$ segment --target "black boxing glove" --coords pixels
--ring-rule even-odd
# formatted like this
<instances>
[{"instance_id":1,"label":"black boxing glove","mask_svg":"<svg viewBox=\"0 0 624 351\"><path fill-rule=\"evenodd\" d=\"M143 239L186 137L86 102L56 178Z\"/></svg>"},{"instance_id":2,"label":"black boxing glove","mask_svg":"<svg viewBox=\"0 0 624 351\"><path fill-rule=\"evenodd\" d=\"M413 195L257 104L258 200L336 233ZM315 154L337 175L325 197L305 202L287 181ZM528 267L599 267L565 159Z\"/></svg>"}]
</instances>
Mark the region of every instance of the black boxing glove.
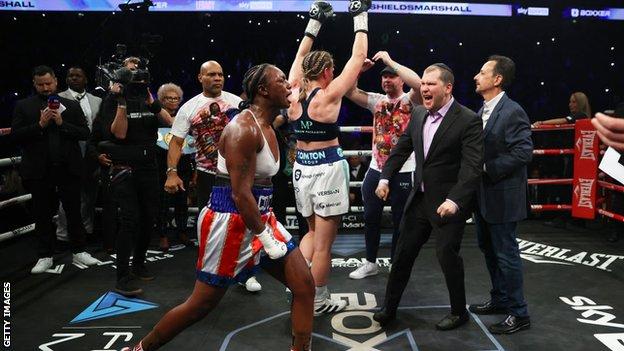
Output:
<instances>
[{"instance_id":1,"label":"black boxing glove","mask_svg":"<svg viewBox=\"0 0 624 351\"><path fill-rule=\"evenodd\" d=\"M372 0L350 0L349 3L349 7L348 9L350 14L354 17L364 12L367 12L370 8L372 4Z\"/></svg>"},{"instance_id":2,"label":"black boxing glove","mask_svg":"<svg viewBox=\"0 0 624 351\"><path fill-rule=\"evenodd\" d=\"M334 14L332 6L328 2L322 1L317 1L311 4L309 15L310 19L305 31L305 35L313 39L317 36L323 22L328 19L333 17Z\"/></svg>"},{"instance_id":3,"label":"black boxing glove","mask_svg":"<svg viewBox=\"0 0 624 351\"><path fill-rule=\"evenodd\" d=\"M349 13L353 16L354 20L354 33L361 32L368 33L368 21L367 12L370 8L372 4L372 0L350 0L349 5Z\"/></svg>"},{"instance_id":4,"label":"black boxing glove","mask_svg":"<svg viewBox=\"0 0 624 351\"><path fill-rule=\"evenodd\" d=\"M309 17L318 21L322 23L326 20L333 17L334 13L332 6L330 3L323 1L319 1L312 3L309 13Z\"/></svg>"}]
</instances>

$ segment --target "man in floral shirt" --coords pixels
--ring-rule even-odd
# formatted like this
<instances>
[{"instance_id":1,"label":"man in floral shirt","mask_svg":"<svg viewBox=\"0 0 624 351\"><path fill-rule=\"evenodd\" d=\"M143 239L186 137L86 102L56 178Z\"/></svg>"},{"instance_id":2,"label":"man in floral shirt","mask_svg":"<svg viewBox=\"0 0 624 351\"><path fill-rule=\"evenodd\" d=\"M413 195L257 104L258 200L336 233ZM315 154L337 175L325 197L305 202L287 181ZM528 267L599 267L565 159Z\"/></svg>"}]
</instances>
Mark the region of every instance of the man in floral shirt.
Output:
<instances>
[{"instance_id":1,"label":"man in floral shirt","mask_svg":"<svg viewBox=\"0 0 624 351\"><path fill-rule=\"evenodd\" d=\"M346 96L355 103L371 111L374 117L373 124L372 160L363 182L362 191L362 196L364 204L366 255L366 262L348 276L353 279L361 279L378 273L378 267L376 262L380 239L380 224L385 202L377 197L375 193L385 163L392 149L409 123L412 109L415 104L421 104L420 87L420 77L412 70L392 60L387 52L381 51L374 55L372 60L366 60L362 70L364 72L374 65L374 61L382 61L386 66L381 72L381 83L384 94L366 92L355 86ZM392 258L398 237L403 208L412 187L412 172L416 169L415 161L413 153L398 174L393 178L389 184L391 190L389 200L392 210L394 228L391 253ZM405 83L412 89L406 94L403 90Z\"/></svg>"}]
</instances>

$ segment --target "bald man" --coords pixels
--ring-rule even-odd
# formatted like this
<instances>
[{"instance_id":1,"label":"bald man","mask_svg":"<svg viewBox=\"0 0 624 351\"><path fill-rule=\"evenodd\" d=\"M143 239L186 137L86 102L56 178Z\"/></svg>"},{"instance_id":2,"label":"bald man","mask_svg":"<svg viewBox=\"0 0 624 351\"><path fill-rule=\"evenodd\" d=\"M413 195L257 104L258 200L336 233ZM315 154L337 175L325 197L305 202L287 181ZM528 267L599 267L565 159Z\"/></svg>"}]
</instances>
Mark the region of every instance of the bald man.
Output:
<instances>
[{"instance_id":1,"label":"bald man","mask_svg":"<svg viewBox=\"0 0 624 351\"><path fill-rule=\"evenodd\" d=\"M241 98L223 90L224 80L223 68L217 61L207 61L201 65L198 80L202 86L202 93L195 96L181 106L174 120L171 131L172 136L167 157L167 178L165 184L165 190L171 194L184 189L184 183L177 173L177 166L180 159L184 139L189 133L195 138L197 151L195 155L197 174L196 186L197 198L197 205L200 210L207 205L215 180L217 168L217 154L218 144L222 131L231 118L225 113L229 110L238 108ZM251 292L261 291L261 286L253 276L245 284L245 288Z\"/></svg>"},{"instance_id":2,"label":"bald man","mask_svg":"<svg viewBox=\"0 0 624 351\"><path fill-rule=\"evenodd\" d=\"M215 179L217 160L217 151L218 143L222 130L229 121L226 111L233 108L237 108L241 100L238 96L222 90L224 83L223 69L217 61L207 61L201 65L197 80L201 83L203 91L182 105L175 118L171 131L173 137L169 145L167 160L167 179L165 185L165 190L170 193L174 193L180 190L184 190L184 183L178 175L176 168L180 158L184 138L190 133L196 140L197 195L197 203L200 210L207 204Z\"/></svg>"}]
</instances>

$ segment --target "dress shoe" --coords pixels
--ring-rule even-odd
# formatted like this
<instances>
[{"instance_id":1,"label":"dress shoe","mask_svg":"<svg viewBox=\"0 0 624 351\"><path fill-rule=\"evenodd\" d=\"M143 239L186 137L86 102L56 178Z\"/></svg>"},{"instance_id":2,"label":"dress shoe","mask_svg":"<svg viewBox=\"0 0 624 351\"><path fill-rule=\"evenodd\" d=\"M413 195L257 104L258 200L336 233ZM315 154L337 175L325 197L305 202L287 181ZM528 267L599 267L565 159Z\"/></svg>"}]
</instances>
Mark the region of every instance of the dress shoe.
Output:
<instances>
[{"instance_id":1,"label":"dress shoe","mask_svg":"<svg viewBox=\"0 0 624 351\"><path fill-rule=\"evenodd\" d=\"M511 334L521 330L528 329L530 328L530 317L517 317L512 315L508 315L502 322L488 326L488 330L493 334Z\"/></svg>"},{"instance_id":2,"label":"dress shoe","mask_svg":"<svg viewBox=\"0 0 624 351\"><path fill-rule=\"evenodd\" d=\"M462 313L464 314L458 315L450 314L444 317L441 321L436 324L436 329L441 330L451 330L456 328L464 324L469 320L469 316L467 312Z\"/></svg>"},{"instance_id":3,"label":"dress shoe","mask_svg":"<svg viewBox=\"0 0 624 351\"><path fill-rule=\"evenodd\" d=\"M507 314L507 310L506 308L494 305L491 300L487 300L489 301L479 304L471 304L469 307L469 311L476 314L480 315L501 314Z\"/></svg>"},{"instance_id":4,"label":"dress shoe","mask_svg":"<svg viewBox=\"0 0 624 351\"><path fill-rule=\"evenodd\" d=\"M193 244L190 239L188 235L185 233L183 233L179 235L179 239L180 243L186 246L190 246L189 247L193 246Z\"/></svg>"},{"instance_id":5,"label":"dress shoe","mask_svg":"<svg viewBox=\"0 0 624 351\"><path fill-rule=\"evenodd\" d=\"M116 292L127 297L135 297L143 293L143 290L135 285L132 281L132 277L128 275L118 280L115 286L115 292Z\"/></svg>"},{"instance_id":6,"label":"dress shoe","mask_svg":"<svg viewBox=\"0 0 624 351\"><path fill-rule=\"evenodd\" d=\"M143 281L150 281L155 279L154 275L150 273L144 264L135 265L133 264L131 272L131 277L139 279Z\"/></svg>"},{"instance_id":7,"label":"dress shoe","mask_svg":"<svg viewBox=\"0 0 624 351\"><path fill-rule=\"evenodd\" d=\"M386 308L388 307L384 306L378 312L374 313L373 318L376 321L382 326L384 326L396 319L396 309Z\"/></svg>"},{"instance_id":8,"label":"dress shoe","mask_svg":"<svg viewBox=\"0 0 624 351\"><path fill-rule=\"evenodd\" d=\"M168 239L169 238L165 236L161 236L159 240L159 250L164 253L168 252L168 251L170 247Z\"/></svg>"},{"instance_id":9,"label":"dress shoe","mask_svg":"<svg viewBox=\"0 0 624 351\"><path fill-rule=\"evenodd\" d=\"M618 241L619 240L619 236L617 232L613 231L614 232L609 233L609 235L607 235L607 241L611 243L614 243Z\"/></svg>"}]
</instances>

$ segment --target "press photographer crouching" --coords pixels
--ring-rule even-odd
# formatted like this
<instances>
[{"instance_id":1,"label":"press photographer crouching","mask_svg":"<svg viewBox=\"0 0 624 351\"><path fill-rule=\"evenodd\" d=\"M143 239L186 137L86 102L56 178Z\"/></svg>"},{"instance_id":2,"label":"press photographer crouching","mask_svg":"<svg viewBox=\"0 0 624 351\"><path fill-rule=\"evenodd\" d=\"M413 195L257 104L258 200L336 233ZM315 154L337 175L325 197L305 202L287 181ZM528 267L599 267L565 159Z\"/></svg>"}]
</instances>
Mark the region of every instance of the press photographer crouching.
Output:
<instances>
[{"instance_id":1,"label":"press photographer crouching","mask_svg":"<svg viewBox=\"0 0 624 351\"><path fill-rule=\"evenodd\" d=\"M119 230L116 241L117 261L117 282L114 291L127 296L135 296L142 293L142 289L136 286L133 281L135 278L146 281L155 279L153 275L148 272L144 264L146 253L158 210L159 194L156 154L156 146L158 123L157 115L161 112L160 103L152 98L148 91L149 72L140 69L134 70L125 67L116 71L107 101L107 107L101 115L103 123L110 127L110 140L98 143L98 151L109 156L112 164L109 171L110 186L114 200L120 206L119 219ZM129 267L129 257L133 255L132 271ZM116 103L115 109L110 108Z\"/></svg>"}]
</instances>

